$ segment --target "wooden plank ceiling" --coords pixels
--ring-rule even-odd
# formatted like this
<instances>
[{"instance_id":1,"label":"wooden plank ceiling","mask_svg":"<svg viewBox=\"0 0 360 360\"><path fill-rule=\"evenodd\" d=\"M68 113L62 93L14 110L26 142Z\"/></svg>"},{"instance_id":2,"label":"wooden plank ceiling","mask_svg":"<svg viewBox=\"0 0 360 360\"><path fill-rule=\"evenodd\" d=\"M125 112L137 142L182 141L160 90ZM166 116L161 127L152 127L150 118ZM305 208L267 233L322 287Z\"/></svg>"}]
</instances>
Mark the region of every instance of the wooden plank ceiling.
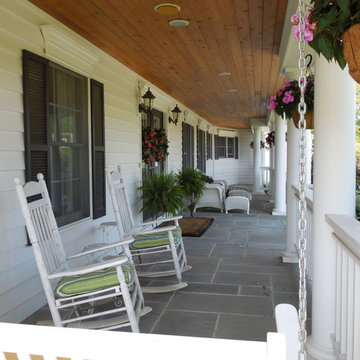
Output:
<instances>
[{"instance_id":1,"label":"wooden plank ceiling","mask_svg":"<svg viewBox=\"0 0 360 360\"><path fill-rule=\"evenodd\" d=\"M162 15L154 11L154 7L162 1L155 0L29 0L34 4L106 52L216 126L234 128L249 128L251 118L262 118L266 116L268 99L282 84L284 79L279 74L279 63L278 52L287 4L287 0L178 0L174 3L181 7L181 11L175 15ZM187 27L175 28L169 25L168 21L177 18L185 19L190 22ZM218 76L222 72L230 72L231 76ZM238 91L229 92L232 88Z\"/></svg>"}]
</instances>

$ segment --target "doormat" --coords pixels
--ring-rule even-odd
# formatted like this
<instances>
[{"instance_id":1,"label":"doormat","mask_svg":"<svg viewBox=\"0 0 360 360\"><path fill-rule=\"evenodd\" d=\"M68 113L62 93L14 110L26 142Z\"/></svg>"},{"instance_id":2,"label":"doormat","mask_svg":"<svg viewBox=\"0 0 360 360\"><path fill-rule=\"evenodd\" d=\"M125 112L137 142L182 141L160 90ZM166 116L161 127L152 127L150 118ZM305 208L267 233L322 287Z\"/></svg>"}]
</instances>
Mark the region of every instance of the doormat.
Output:
<instances>
[{"instance_id":1,"label":"doormat","mask_svg":"<svg viewBox=\"0 0 360 360\"><path fill-rule=\"evenodd\" d=\"M183 236L194 237L201 237L210 226L214 220L214 218L194 217L186 217L179 220L179 224L182 230L182 234ZM162 227L170 225L170 222L164 222L158 227Z\"/></svg>"}]
</instances>

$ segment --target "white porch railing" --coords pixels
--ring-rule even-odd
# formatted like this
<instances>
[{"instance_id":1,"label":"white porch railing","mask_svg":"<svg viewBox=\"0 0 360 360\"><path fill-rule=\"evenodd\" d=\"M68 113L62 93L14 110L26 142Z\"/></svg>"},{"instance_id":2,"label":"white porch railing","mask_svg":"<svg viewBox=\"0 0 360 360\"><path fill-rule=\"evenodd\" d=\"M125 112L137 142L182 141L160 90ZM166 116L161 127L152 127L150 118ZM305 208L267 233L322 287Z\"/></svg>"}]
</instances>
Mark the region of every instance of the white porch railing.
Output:
<instances>
[{"instance_id":1,"label":"white porch railing","mask_svg":"<svg viewBox=\"0 0 360 360\"><path fill-rule=\"evenodd\" d=\"M307 208L305 212L306 227L305 236L307 245L306 246L306 269L307 279L311 286L312 282L313 266L312 267L313 261L313 191L309 187L306 191ZM299 196L299 190L294 184L293 187L294 193L298 200ZM296 218L299 219L300 215L298 206L295 208L297 209ZM300 236L300 232L297 227L296 239L298 240ZM296 242L296 247L298 251L298 245Z\"/></svg>"},{"instance_id":2,"label":"white porch railing","mask_svg":"<svg viewBox=\"0 0 360 360\"><path fill-rule=\"evenodd\" d=\"M336 320L335 333L332 338L337 359L342 360L356 360L360 359L360 265L360 223L352 217L345 215L327 215L326 220L334 230L333 235L336 242Z\"/></svg>"},{"instance_id":3,"label":"white porch railing","mask_svg":"<svg viewBox=\"0 0 360 360\"><path fill-rule=\"evenodd\" d=\"M141 334L118 332L109 332L98 330L70 329L66 328L0 323L0 360L16 359L13 354L17 355L18 360L30 360L30 354L42 356L44 360L54 360L60 357L69 360L108 360L124 358L156 360L178 360L199 358L216 360L224 358L228 359L257 360L285 360L286 356L285 345L285 335L276 333L267 333L267 342L226 340L220 339L187 337L147 334Z\"/></svg>"}]
</instances>

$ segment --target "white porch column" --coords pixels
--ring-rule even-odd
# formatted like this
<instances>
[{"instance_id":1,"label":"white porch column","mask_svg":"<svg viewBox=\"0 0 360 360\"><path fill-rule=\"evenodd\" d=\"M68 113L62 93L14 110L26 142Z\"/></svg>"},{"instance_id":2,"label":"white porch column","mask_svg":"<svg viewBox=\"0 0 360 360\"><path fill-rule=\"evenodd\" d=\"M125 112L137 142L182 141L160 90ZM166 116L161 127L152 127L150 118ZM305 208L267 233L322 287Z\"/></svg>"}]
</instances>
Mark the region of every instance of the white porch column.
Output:
<instances>
[{"instance_id":1,"label":"white porch column","mask_svg":"<svg viewBox=\"0 0 360 360\"><path fill-rule=\"evenodd\" d=\"M314 183L313 211L314 221L313 270L312 303L312 333L307 343L308 353L316 359L335 359L329 334L335 333L335 262L336 258L335 245L331 235L332 230L325 220L325 214L334 213L354 216L355 208L355 85L346 68L343 72L335 62L328 63L323 56L316 57L315 68L316 80L315 95Z\"/></svg>"},{"instance_id":2,"label":"white porch column","mask_svg":"<svg viewBox=\"0 0 360 360\"><path fill-rule=\"evenodd\" d=\"M298 164L299 150L298 146L299 138L299 131L295 126L292 119L288 120L287 133L287 170L286 193L287 204L286 205L287 209L286 224L286 236L287 244L286 248L283 252L283 262L288 263L298 263L298 257L295 245L297 242L297 211L298 201L293 190L292 185L298 186L299 180L299 168Z\"/></svg>"},{"instance_id":3,"label":"white porch column","mask_svg":"<svg viewBox=\"0 0 360 360\"><path fill-rule=\"evenodd\" d=\"M253 126L254 133L254 137L253 162L253 193L257 194L262 193L261 180L261 155L260 143L261 137L261 127L259 126Z\"/></svg>"},{"instance_id":4,"label":"white porch column","mask_svg":"<svg viewBox=\"0 0 360 360\"><path fill-rule=\"evenodd\" d=\"M286 174L285 157L285 129L286 121L285 117L283 117L276 115L275 120L275 206L272 212L272 215L286 215L286 179L285 172Z\"/></svg>"}]
</instances>

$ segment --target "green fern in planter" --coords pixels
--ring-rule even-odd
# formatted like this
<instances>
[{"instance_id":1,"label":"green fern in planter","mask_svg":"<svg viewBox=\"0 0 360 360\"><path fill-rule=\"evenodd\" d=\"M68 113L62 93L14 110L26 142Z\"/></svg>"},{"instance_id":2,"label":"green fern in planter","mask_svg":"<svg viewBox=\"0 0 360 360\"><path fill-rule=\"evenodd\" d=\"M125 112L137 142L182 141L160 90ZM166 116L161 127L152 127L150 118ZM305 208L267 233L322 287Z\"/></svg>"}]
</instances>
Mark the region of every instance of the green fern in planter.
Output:
<instances>
[{"instance_id":1,"label":"green fern in planter","mask_svg":"<svg viewBox=\"0 0 360 360\"><path fill-rule=\"evenodd\" d=\"M182 187L177 183L177 179L173 173L165 174L154 174L145 178L143 181L143 185L139 188L142 192L142 196L143 206L141 211L150 211L157 217L169 213L175 215L184 209L185 205L183 200L184 196Z\"/></svg>"},{"instance_id":2,"label":"green fern in planter","mask_svg":"<svg viewBox=\"0 0 360 360\"><path fill-rule=\"evenodd\" d=\"M182 186L184 195L186 199L190 201L190 203L188 207L192 217L194 209L196 203L202 195L205 189L205 182L203 174L201 171L191 168L185 168L179 172L176 176L177 178L178 184Z\"/></svg>"}]
</instances>

